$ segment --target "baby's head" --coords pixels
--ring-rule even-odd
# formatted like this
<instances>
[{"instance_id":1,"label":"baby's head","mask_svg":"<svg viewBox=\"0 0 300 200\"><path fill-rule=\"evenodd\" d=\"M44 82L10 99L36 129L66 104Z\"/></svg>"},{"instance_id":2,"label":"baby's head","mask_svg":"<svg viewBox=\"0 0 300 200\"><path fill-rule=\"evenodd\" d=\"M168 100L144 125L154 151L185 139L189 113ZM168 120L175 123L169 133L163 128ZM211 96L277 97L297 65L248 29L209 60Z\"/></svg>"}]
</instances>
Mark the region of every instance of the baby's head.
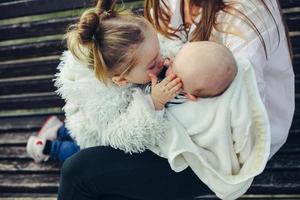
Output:
<instances>
[{"instance_id":1,"label":"baby's head","mask_svg":"<svg viewBox=\"0 0 300 200\"><path fill-rule=\"evenodd\" d=\"M71 26L67 34L67 40L68 48L78 60L88 61L89 66L94 70L96 76L101 82L106 83L110 80L120 86L130 83L143 84L150 82L149 74L158 75L162 68L163 62L159 52L159 45L157 35L154 29L146 19L132 14L127 11L123 12L115 9L116 4L116 0L98 0L95 8L89 9L81 15L79 22Z\"/></svg>"},{"instance_id":2,"label":"baby's head","mask_svg":"<svg viewBox=\"0 0 300 200\"><path fill-rule=\"evenodd\" d=\"M228 88L230 84L233 80L237 72L236 64L233 56L231 52L224 46L213 42L205 41L199 42L192 42L187 44L183 46L174 59L171 69L183 82L183 89L187 94L190 99L194 100L198 97L212 97L217 96L221 94Z\"/></svg>"}]
</instances>

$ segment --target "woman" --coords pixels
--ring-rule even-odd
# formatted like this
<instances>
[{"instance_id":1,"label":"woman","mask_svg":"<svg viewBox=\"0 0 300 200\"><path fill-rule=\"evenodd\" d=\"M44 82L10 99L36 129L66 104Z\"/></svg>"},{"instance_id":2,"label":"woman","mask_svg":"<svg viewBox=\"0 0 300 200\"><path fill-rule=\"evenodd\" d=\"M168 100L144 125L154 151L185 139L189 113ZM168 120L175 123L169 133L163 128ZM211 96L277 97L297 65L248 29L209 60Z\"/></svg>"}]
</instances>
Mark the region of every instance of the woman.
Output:
<instances>
[{"instance_id":1,"label":"woman","mask_svg":"<svg viewBox=\"0 0 300 200\"><path fill-rule=\"evenodd\" d=\"M145 0L145 15L159 32L170 39L186 41L213 40L225 45L240 59L247 59L253 64L261 97L267 109L271 124L272 140L271 157L285 142L292 119L294 108L294 78L287 41L278 6L274 0L270 2L254 0L248 1L244 0L226 1L215 0L211 1L192 1L187 0L177 1L167 1ZM143 199L156 200L193 199L193 197L213 193L188 169L176 174L171 170L167 161L148 151L138 154L129 155L117 150L107 147L93 147L79 152L66 161L63 166L58 199L101 199L105 200L110 199L116 200L121 199Z\"/></svg>"},{"instance_id":2,"label":"woman","mask_svg":"<svg viewBox=\"0 0 300 200\"><path fill-rule=\"evenodd\" d=\"M252 64L255 71L259 91L268 113L271 125L272 142L270 159L286 141L291 124L294 111L294 77L285 29L281 19L280 11L276 0L271 1L255 0L232 0L194 1L190 0L182 1L169 1L170 5L156 1L146 0L145 7L145 16L162 35L186 41L212 40L220 43L228 47L237 58L249 60ZM166 26L170 22L172 26ZM170 18L168 13L172 14Z\"/></svg>"}]
</instances>

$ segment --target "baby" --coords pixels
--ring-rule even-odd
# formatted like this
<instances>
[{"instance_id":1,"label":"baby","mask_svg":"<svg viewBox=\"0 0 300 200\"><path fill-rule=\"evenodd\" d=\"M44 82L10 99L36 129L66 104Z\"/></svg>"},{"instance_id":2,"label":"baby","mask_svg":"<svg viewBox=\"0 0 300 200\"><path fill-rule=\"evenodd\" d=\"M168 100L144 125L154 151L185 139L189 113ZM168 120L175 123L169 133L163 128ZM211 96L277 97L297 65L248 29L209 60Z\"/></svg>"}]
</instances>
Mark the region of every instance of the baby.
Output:
<instances>
[{"instance_id":1,"label":"baby","mask_svg":"<svg viewBox=\"0 0 300 200\"><path fill-rule=\"evenodd\" d=\"M214 42L192 42L182 46L174 58L170 62L166 74L176 74L181 80L183 84L183 90L188 99L195 100L199 97L219 97L213 98L208 98L192 102L178 96L174 100L184 100L175 102L173 106L167 106L166 112L172 126L158 146L150 149L155 153L167 159L172 169L176 172L182 171L188 167L221 199L236 199L247 191L251 184L254 177L262 172L267 162L270 148L270 129L267 114L259 95L256 85L255 75L250 62L237 57L237 64L233 56L227 48Z\"/></svg>"},{"instance_id":2,"label":"baby","mask_svg":"<svg viewBox=\"0 0 300 200\"><path fill-rule=\"evenodd\" d=\"M233 80L237 72L237 67L233 56L231 52L225 46L218 44L214 42L204 41L199 42L193 42L185 44L179 51L175 57L175 58L171 60L168 70L167 69L166 75L173 73L179 77L183 83L183 90L187 98L194 101L199 97L203 98L208 97L213 97L221 95L229 86Z\"/></svg>"}]
</instances>

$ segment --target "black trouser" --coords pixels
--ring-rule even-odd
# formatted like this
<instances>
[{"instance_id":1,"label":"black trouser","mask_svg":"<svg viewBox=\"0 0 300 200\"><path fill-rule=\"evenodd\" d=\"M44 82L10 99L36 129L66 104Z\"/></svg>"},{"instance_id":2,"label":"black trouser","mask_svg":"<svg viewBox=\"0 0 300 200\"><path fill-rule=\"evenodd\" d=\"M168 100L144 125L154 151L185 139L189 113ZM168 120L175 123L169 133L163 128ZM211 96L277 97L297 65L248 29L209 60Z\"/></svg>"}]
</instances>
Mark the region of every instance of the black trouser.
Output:
<instances>
[{"instance_id":1,"label":"black trouser","mask_svg":"<svg viewBox=\"0 0 300 200\"><path fill-rule=\"evenodd\" d=\"M166 159L160 157L148 150L142 153L132 155L123 153L123 151L114 149L110 147L94 147L80 151L66 160L63 164L58 197L58 200L149 200L191 200L200 195L213 194L198 178L189 168L179 173L172 171Z\"/></svg>"}]
</instances>

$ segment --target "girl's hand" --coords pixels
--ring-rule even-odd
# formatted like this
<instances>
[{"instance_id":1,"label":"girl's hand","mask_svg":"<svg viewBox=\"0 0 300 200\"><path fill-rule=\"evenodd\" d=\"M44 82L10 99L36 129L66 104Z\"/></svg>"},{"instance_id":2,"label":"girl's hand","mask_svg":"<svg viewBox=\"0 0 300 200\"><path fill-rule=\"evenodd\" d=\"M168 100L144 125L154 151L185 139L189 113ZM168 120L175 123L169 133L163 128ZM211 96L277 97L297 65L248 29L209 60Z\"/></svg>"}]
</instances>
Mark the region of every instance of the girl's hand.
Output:
<instances>
[{"instance_id":1,"label":"girl's hand","mask_svg":"<svg viewBox=\"0 0 300 200\"><path fill-rule=\"evenodd\" d=\"M169 75L161 81L162 82L157 83L157 78L154 74L149 74L149 75L151 79L151 97L156 110L161 110L163 109L165 104L179 94L182 90L182 84L180 78L178 78L173 74Z\"/></svg>"}]
</instances>

